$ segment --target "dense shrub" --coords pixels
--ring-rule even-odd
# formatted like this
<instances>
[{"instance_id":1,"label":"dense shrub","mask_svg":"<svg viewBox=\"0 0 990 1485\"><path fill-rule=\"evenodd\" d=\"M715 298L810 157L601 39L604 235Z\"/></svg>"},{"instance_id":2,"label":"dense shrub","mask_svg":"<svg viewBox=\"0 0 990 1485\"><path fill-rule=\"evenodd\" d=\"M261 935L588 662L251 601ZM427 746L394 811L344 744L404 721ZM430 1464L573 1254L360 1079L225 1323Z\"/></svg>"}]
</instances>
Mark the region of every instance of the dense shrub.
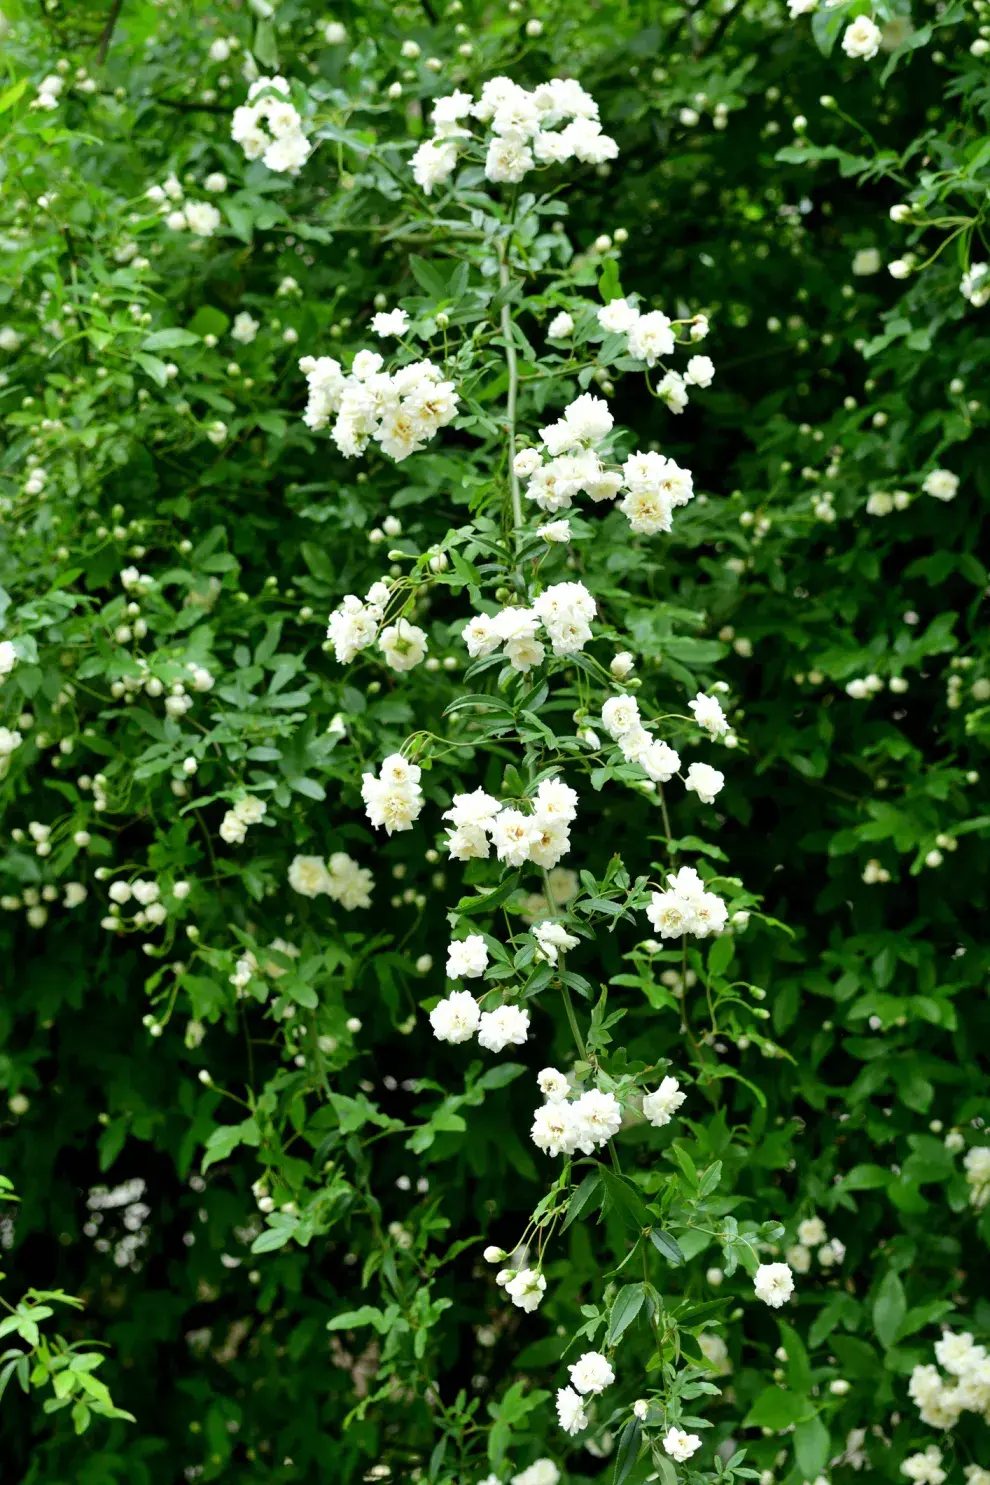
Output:
<instances>
[{"instance_id":1,"label":"dense shrub","mask_svg":"<svg viewBox=\"0 0 990 1485\"><path fill-rule=\"evenodd\" d=\"M2 872L3 1302L0 1341L5 1478L44 1485L416 1480L452 1485L663 1480L990 1482L990 1147L986 1142L986 746L990 701L981 510L988 497L984 399L990 6L877 0L509 6L226 3L5 3L0 391Z\"/></svg>"}]
</instances>

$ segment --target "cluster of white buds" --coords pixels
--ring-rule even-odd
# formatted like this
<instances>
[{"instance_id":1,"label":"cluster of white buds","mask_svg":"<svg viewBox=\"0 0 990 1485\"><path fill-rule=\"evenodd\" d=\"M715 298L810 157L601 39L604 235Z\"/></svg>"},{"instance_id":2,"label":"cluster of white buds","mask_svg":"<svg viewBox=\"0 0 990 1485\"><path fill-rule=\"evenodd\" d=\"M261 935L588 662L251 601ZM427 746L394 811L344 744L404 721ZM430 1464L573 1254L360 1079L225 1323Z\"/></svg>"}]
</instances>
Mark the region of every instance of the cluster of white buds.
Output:
<instances>
[{"instance_id":1,"label":"cluster of white buds","mask_svg":"<svg viewBox=\"0 0 990 1485\"><path fill-rule=\"evenodd\" d=\"M248 160L261 159L265 166L275 172L296 176L309 157L312 147L303 130L301 114L290 100L291 86L283 76L258 77L249 88L248 103L235 109L232 120L231 136L235 143L240 144Z\"/></svg>"}]
</instances>

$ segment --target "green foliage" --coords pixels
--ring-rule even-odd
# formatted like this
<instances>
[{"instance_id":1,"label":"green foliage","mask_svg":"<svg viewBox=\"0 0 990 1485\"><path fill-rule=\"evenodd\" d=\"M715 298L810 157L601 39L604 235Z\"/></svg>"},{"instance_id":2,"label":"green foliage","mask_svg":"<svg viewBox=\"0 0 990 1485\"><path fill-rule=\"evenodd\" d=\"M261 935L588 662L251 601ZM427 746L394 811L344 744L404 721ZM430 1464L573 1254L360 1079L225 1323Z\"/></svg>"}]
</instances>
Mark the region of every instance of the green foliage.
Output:
<instances>
[{"instance_id":1,"label":"green foliage","mask_svg":"<svg viewBox=\"0 0 990 1485\"><path fill-rule=\"evenodd\" d=\"M907 1385L946 1328L989 1344L990 1171L978 1180L987 1112L986 762L990 701L981 511L990 496L983 389L989 93L979 7L850 1L790 19L785 2L513 7L353 4L331 16L310 0L8 4L0 105L4 281L0 288L0 638L13 647L2 666L0 1087L5 1094L0 1377L4 1478L30 1485L163 1485L188 1480L506 1482L547 1458L568 1482L900 1480L906 1457L937 1443L950 1485L987 1460L985 1419L964 1409L944 1434L921 1417ZM476 162L426 196L409 171L436 99L505 73L525 87L572 75L594 96L619 158L493 187ZM510 460L584 391L609 397L611 463L654 447L693 472L696 495L665 534L640 536L612 504L575 503L568 546L543 541ZM457 418L411 458L342 457L324 429L307 427L300 356L352 357L373 344L391 364L430 357L458 387ZM580 791L564 878L489 859L449 860L441 817L455 793L481 788L511 806L556 773ZM465 621L572 580L595 595L594 642L520 674L499 653L467 658ZM675 416L651 374L595 312L626 294L679 323L707 315L716 380ZM528 1011L529 1040L498 1055L432 1036L448 939L482 935L488 966L457 987ZM550 1159L530 1139L538 1071L552 1065L620 1099L627 1115L610 1145ZM683 757L718 761L726 783L712 806L674 784L651 791L601 727L602 700L624 688ZM297 176L273 172L230 139L248 64L287 77L314 150ZM423 627L430 661L399 673L372 647L341 665L324 639L327 614L389 575L389 611ZM731 914L724 934L653 940L644 912L668 871L693 866ZM362 805L362 776L402 749L423 771L424 812L410 831L376 832ZM607 1353L617 1376L573 1439L557 1427L552 1398L583 1351ZM343 852L372 875L371 907L292 889L290 862ZM539 1309L514 1307L481 1252L521 1243L548 1284ZM210 236L172 227L150 189L171 182L220 214ZM732 734L717 759L686 704L718 683ZM778 1312L753 1298L756 1267L788 1259L796 1296ZM665 1126L645 1122L641 1096L672 1075L688 1097ZM885 27L877 57L847 58L840 42L857 15ZM577 942L550 964L530 930L548 910ZM377 341L369 318L401 305L413 327L401 342ZM265 805L240 843L219 827L248 800ZM670 1427L702 1439L686 1463L662 1449ZM632 685L617 687L608 664L623 649L636 658ZM574 331L547 339L561 311Z\"/></svg>"}]
</instances>

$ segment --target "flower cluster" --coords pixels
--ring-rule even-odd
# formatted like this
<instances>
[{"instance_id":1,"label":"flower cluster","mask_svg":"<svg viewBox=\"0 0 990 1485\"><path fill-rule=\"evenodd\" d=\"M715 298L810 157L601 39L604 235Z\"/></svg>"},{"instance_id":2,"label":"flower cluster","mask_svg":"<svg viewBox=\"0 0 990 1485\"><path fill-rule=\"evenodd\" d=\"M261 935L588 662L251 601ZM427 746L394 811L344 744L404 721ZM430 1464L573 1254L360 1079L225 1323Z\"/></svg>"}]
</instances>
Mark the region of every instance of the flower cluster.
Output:
<instances>
[{"instance_id":1,"label":"flower cluster","mask_svg":"<svg viewBox=\"0 0 990 1485\"><path fill-rule=\"evenodd\" d=\"M291 862L288 873L289 886L302 895L311 898L327 895L348 911L371 906L371 892L375 883L371 871L362 867L345 852L334 852L326 862L319 856L296 855Z\"/></svg>"},{"instance_id":2,"label":"flower cluster","mask_svg":"<svg viewBox=\"0 0 990 1485\"><path fill-rule=\"evenodd\" d=\"M906 1458L901 1465L901 1472L918 1485L941 1485L947 1477L946 1472L942 1467L942 1453L936 1445L929 1445L924 1452L919 1452Z\"/></svg>"},{"instance_id":3,"label":"flower cluster","mask_svg":"<svg viewBox=\"0 0 990 1485\"><path fill-rule=\"evenodd\" d=\"M428 640L426 632L401 616L377 634L389 596L388 583L380 581L373 584L363 602L354 595L347 595L329 619L327 637L333 644L335 656L339 663L349 663L359 651L368 647L378 638L378 645L387 664L397 672L409 671L424 660L427 654Z\"/></svg>"},{"instance_id":4,"label":"flower cluster","mask_svg":"<svg viewBox=\"0 0 990 1485\"><path fill-rule=\"evenodd\" d=\"M309 156L312 146L304 134L300 114L289 100L291 90L288 81L280 76L259 78L250 85L247 104L234 109L231 126L231 138L241 146L248 160L262 159L265 166L275 172L297 175Z\"/></svg>"},{"instance_id":5,"label":"flower cluster","mask_svg":"<svg viewBox=\"0 0 990 1485\"><path fill-rule=\"evenodd\" d=\"M414 179L427 196L453 174L461 153L477 155L479 142L468 127L472 120L489 127L482 142L485 176L493 183L517 184L532 170L575 159L587 165L600 165L618 156L617 142L601 132L596 101L574 80L554 78L529 92L504 75L485 82L479 98L459 90L437 101L432 112L433 136L419 147L411 160Z\"/></svg>"},{"instance_id":6,"label":"flower cluster","mask_svg":"<svg viewBox=\"0 0 990 1485\"><path fill-rule=\"evenodd\" d=\"M604 400L584 393L567 406L560 420L539 430L544 449L522 448L514 457L514 473L528 481L525 493L543 511L552 514L571 506L575 497L582 492L595 502L612 501L625 489L620 507L635 532L648 535L671 529L674 508L688 504L694 493L691 473L657 452L633 454L619 470L605 467L598 448L612 431L614 420Z\"/></svg>"},{"instance_id":7,"label":"flower cluster","mask_svg":"<svg viewBox=\"0 0 990 1485\"><path fill-rule=\"evenodd\" d=\"M448 426L457 415L459 398L453 382L444 379L442 371L428 360L408 364L391 373L382 370L384 359L377 351L361 350L355 355L349 375L333 357L302 357L298 365L307 378L309 398L303 417L307 426L315 431L326 427L333 415L336 419L330 434L341 453L350 459L363 453L373 438L397 463L423 448L441 428Z\"/></svg>"},{"instance_id":8,"label":"flower cluster","mask_svg":"<svg viewBox=\"0 0 990 1485\"><path fill-rule=\"evenodd\" d=\"M529 1011L507 1003L490 1012L482 1012L479 1004L468 991L454 991L434 1007L429 1017L435 1038L453 1044L465 1043L477 1034L480 1047L496 1053L511 1045L523 1045L527 1038L530 1020ZM458 973L474 976L481 973L468 963L459 963L454 954L454 967ZM471 954L471 940L465 942L465 958ZM455 951L462 947L458 944L450 947Z\"/></svg>"},{"instance_id":9,"label":"flower cluster","mask_svg":"<svg viewBox=\"0 0 990 1485\"><path fill-rule=\"evenodd\" d=\"M346 595L338 608L329 616L327 637L334 647L335 659L342 664L349 664L359 652L374 643L390 595L387 582L379 581L372 585L363 601L351 594Z\"/></svg>"},{"instance_id":10,"label":"flower cluster","mask_svg":"<svg viewBox=\"0 0 990 1485\"><path fill-rule=\"evenodd\" d=\"M442 815L453 827L447 831L447 847L454 860L488 859L492 845L499 860L511 866L530 862L547 869L554 867L570 847L569 827L577 813L577 792L554 775L541 780L531 801L532 812L527 814L518 809L507 807L480 788L468 793L455 795L451 808Z\"/></svg>"},{"instance_id":11,"label":"flower cluster","mask_svg":"<svg viewBox=\"0 0 990 1485\"><path fill-rule=\"evenodd\" d=\"M592 637L590 622L597 612L595 600L581 582L563 582L549 587L534 599L531 607L505 607L496 615L478 614L465 625L462 635L472 659L488 657L503 646L506 659L515 670L525 673L544 660L547 651L537 635L542 624L555 655L570 655L581 651Z\"/></svg>"},{"instance_id":12,"label":"flower cluster","mask_svg":"<svg viewBox=\"0 0 990 1485\"><path fill-rule=\"evenodd\" d=\"M571 1098L573 1090L566 1076L555 1068L546 1068L539 1074L538 1083L547 1101L536 1110L531 1131L532 1141L547 1155L572 1154L578 1150L587 1155L606 1144L620 1128L623 1115L621 1103L614 1093L591 1089ZM644 1097L642 1106L644 1117L656 1128L669 1124L686 1097L675 1078L667 1076L655 1092Z\"/></svg>"},{"instance_id":13,"label":"flower cluster","mask_svg":"<svg viewBox=\"0 0 990 1485\"><path fill-rule=\"evenodd\" d=\"M679 754L665 742L654 737L642 722L637 701L633 696L622 694L608 698L602 708L602 722L605 729L617 744L625 760L639 766L653 783L666 783L679 772L681 761ZM712 766L701 762L690 764L684 782L688 791L696 793L703 803L712 803L724 784L724 775ZM700 693L689 705L699 725L713 737L723 736L728 730L728 723L717 699Z\"/></svg>"},{"instance_id":14,"label":"flower cluster","mask_svg":"<svg viewBox=\"0 0 990 1485\"><path fill-rule=\"evenodd\" d=\"M983 261L971 263L960 282L960 291L965 299L976 308L982 307L990 301L990 265Z\"/></svg>"},{"instance_id":15,"label":"flower cluster","mask_svg":"<svg viewBox=\"0 0 990 1485\"><path fill-rule=\"evenodd\" d=\"M824 1221L818 1215L803 1220L798 1224L796 1234L797 1242L787 1249L785 1256L790 1267L796 1272L804 1274L810 1271L812 1257L811 1249L816 1249L819 1262L823 1268L829 1269L842 1262L846 1252L845 1245L837 1238L829 1239Z\"/></svg>"},{"instance_id":16,"label":"flower cluster","mask_svg":"<svg viewBox=\"0 0 990 1485\"><path fill-rule=\"evenodd\" d=\"M990 1146L973 1146L966 1154L963 1161L967 1181L970 1187L970 1204L978 1210L990 1205Z\"/></svg>"},{"instance_id":17,"label":"flower cluster","mask_svg":"<svg viewBox=\"0 0 990 1485\"><path fill-rule=\"evenodd\" d=\"M653 892L646 911L650 922L661 939L674 938L689 933L701 938L720 933L726 924L729 915L724 901L715 894L706 891L702 880L694 868L683 867L667 877L667 891Z\"/></svg>"},{"instance_id":18,"label":"flower cluster","mask_svg":"<svg viewBox=\"0 0 990 1485\"><path fill-rule=\"evenodd\" d=\"M222 219L219 210L209 202L184 201L184 187L173 173L161 183L150 186L145 193L146 198L160 208L167 226L174 231L188 231L194 236L205 238L213 236L220 227Z\"/></svg>"},{"instance_id":19,"label":"flower cluster","mask_svg":"<svg viewBox=\"0 0 990 1485\"><path fill-rule=\"evenodd\" d=\"M963 1412L973 1412L985 1415L990 1411L990 1358L985 1347L974 1343L972 1334L946 1331L934 1346L937 1363L951 1376L947 1382L935 1364L916 1365L910 1376L908 1391L919 1412L922 1423L944 1430L953 1429Z\"/></svg>"},{"instance_id":20,"label":"flower cluster","mask_svg":"<svg viewBox=\"0 0 990 1485\"><path fill-rule=\"evenodd\" d=\"M689 343L696 343L707 336L709 325L705 316L696 316L687 321L673 321L661 310L643 312L633 300L626 298L614 298L597 310L597 320L603 331L609 334L624 336L627 353L651 369L673 353L677 344L676 326L687 322ZM688 404L690 387L708 388L714 379L715 367L709 356L697 354L689 358L683 374L668 369L656 388L658 395L676 415L681 413Z\"/></svg>"},{"instance_id":21,"label":"flower cluster","mask_svg":"<svg viewBox=\"0 0 990 1485\"><path fill-rule=\"evenodd\" d=\"M388 834L409 829L420 814L423 806L423 796L419 781L422 770L399 754L394 754L385 758L377 775L366 771L362 776L361 792L368 818L376 828L385 828Z\"/></svg>"},{"instance_id":22,"label":"flower cluster","mask_svg":"<svg viewBox=\"0 0 990 1485\"><path fill-rule=\"evenodd\" d=\"M219 828L220 837L228 844L241 845L246 838L248 826L261 822L267 811L267 804L253 796L247 794L235 802L232 808L226 812Z\"/></svg>"}]
</instances>

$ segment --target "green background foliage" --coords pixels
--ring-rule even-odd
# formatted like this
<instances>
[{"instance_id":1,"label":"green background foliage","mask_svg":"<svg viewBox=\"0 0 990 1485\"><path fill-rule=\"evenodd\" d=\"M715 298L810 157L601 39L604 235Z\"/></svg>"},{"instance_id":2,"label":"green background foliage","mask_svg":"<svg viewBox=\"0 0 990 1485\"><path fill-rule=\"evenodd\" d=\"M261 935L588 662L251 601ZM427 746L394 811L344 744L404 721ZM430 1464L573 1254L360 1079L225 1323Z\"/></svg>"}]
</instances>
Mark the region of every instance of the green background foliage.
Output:
<instances>
[{"instance_id":1,"label":"green background foliage","mask_svg":"<svg viewBox=\"0 0 990 1485\"><path fill-rule=\"evenodd\" d=\"M980 1145L987 1108L987 704L985 315L959 295L961 272L984 255L989 84L970 7L874 7L907 27L901 48L862 63L829 49L831 14L791 21L783 3L506 6L342 6L347 44L325 44L323 6L285 0L270 20L243 4L123 5L80 3L4 8L0 317L24 342L1 356L2 631L22 657L0 692L4 725L35 717L1 784L0 889L13 896L78 879L90 896L34 929L19 908L0 917L2 1166L19 1198L1 1229L5 1299L52 1288L85 1301L52 1319L78 1357L106 1348L99 1376L134 1422L55 1409L42 1367L29 1397L11 1374L1 1407L4 1478L33 1485L163 1485L176 1480L357 1481L382 1461L400 1478L466 1483L551 1455L572 1480L645 1480L653 1467L618 1414L593 1451L565 1448L548 1401L580 1324L618 1340L628 1405L649 1383L651 1293L677 1318L685 1360L704 1366L698 1335L722 1334L733 1372L689 1405L709 1421L704 1469L729 1439L782 1482L863 1479L844 1452L855 1429L872 1478L897 1481L903 1457L933 1441L905 1393L911 1368L930 1359L940 1322L988 1339L990 1210L975 1210L949 1129ZM677 802L679 852L753 915L745 931L689 949L691 1046L663 970L682 968L681 950L642 951L643 926L612 912L616 851L632 880L665 864L663 825L634 790L587 780L569 861L591 874L590 940L570 967L620 1021L600 1032L613 1067L669 1062L696 1079L677 1127L621 1136L623 1172L593 1175L547 1256L548 1298L534 1315L510 1309L479 1257L484 1242L512 1245L555 1172L529 1141L537 1069L574 1058L563 1010L542 1002L534 1036L511 1062L436 1043L422 1009L442 994L448 913L498 873L425 858L432 828L376 838L360 806L359 777L418 728L444 731L444 710L467 690L460 639L473 573L452 531L501 531L501 353L488 345L468 421L401 466L377 456L348 463L303 424L298 355L348 355L365 344L376 295L459 329L494 325L495 257L407 219L402 182L432 98L504 72L526 85L574 74L593 95L621 153L609 170L577 172L526 220L534 269L514 303L531 431L586 386L542 346L556 309L626 291L678 314L708 313L716 383L675 420L631 374L611 401L628 450L658 439L702 491L666 539L636 541L619 515L576 523L579 575L598 599L602 634L634 650L646 687L678 702L723 679L739 741L715 809ZM322 649L327 613L378 578L392 544L410 553L446 543L451 561L421 622L450 668L395 677L366 655L346 670ZM306 84L320 118L320 148L295 181L248 163L228 135L250 49L260 64ZM848 1251L836 1270L813 1266L784 1312L756 1306L732 1231L782 1223L781 1249L815 1211ZM139 680L118 573L132 563L156 581L141 603L154 671L167 689L194 661L217 678L179 721L138 691L114 700L113 683ZM374 908L350 914L294 895L284 881L292 855L341 850L375 872ZM143 195L151 183L225 172L221 230L204 244L168 230ZM158 879L170 912L160 933L108 934L100 865ZM454 754L422 780L435 820L455 787L499 787L498 741L462 728ZM269 800L267 819L234 851L215 834L225 804L242 785ZM970 1414L942 1444L951 1470L988 1461L987 1424ZM44 113L28 103L60 58L97 81ZM144 1181L136 1245L115 1205L93 1226L92 1191ZM588 696L570 672L541 718L562 734ZM676 1242L664 1226L670 1209L709 1217L727 1238ZM908 280L852 271L864 249L919 260ZM229 980L246 948L275 966L239 1000ZM645 1227L654 1247L645 1273L615 1272ZM857 701L844 688L871 673L909 686ZM951 505L921 491L936 466L960 476ZM22 494L33 453L50 474L44 500ZM871 493L907 490L907 509L868 515ZM15 835L33 820L53 826L50 855ZM243 309L262 323L250 346L228 336ZM240 41L229 63L207 59L216 36ZM264 1220L251 1187L261 1177L276 1209ZM190 752L199 766L184 798L174 792ZM103 812L79 774L107 777ZM717 997L718 1032L709 1029L703 981ZM390 513L403 535L368 541ZM917 204L906 225L887 215L902 200ZM863 882L874 859L890 880Z\"/></svg>"}]
</instances>

